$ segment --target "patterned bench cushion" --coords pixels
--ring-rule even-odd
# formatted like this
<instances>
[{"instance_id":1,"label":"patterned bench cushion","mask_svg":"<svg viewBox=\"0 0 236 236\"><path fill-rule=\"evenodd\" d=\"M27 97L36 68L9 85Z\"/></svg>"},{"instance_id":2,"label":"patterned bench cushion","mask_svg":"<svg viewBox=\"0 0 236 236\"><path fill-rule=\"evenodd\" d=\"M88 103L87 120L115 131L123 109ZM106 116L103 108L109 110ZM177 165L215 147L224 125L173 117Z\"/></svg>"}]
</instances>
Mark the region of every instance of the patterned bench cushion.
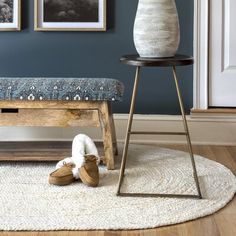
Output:
<instances>
[{"instance_id":1,"label":"patterned bench cushion","mask_svg":"<svg viewBox=\"0 0 236 236\"><path fill-rule=\"evenodd\" d=\"M124 88L123 84L119 81L114 79L100 78L0 78L0 100L73 100L96 101L100 100L117 101L121 101L123 96Z\"/></svg>"}]
</instances>

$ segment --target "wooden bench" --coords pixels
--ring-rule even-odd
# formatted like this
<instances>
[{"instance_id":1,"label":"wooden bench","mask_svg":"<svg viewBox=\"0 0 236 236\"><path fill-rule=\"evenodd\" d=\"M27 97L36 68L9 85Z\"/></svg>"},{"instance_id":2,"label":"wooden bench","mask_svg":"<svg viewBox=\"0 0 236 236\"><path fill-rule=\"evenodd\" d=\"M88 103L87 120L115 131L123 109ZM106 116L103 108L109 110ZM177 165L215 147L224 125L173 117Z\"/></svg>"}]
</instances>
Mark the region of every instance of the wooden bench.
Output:
<instances>
[{"instance_id":1,"label":"wooden bench","mask_svg":"<svg viewBox=\"0 0 236 236\"><path fill-rule=\"evenodd\" d=\"M123 84L117 80L111 79L89 78L0 78L0 126L26 126L30 127L39 126L50 127L54 126L59 127L83 127L88 126L97 127L101 126L103 135L104 152L105 156L103 161L107 166L108 169L114 169L114 154L117 154L117 144L111 102L116 101L121 101L123 94Z\"/></svg>"}]
</instances>

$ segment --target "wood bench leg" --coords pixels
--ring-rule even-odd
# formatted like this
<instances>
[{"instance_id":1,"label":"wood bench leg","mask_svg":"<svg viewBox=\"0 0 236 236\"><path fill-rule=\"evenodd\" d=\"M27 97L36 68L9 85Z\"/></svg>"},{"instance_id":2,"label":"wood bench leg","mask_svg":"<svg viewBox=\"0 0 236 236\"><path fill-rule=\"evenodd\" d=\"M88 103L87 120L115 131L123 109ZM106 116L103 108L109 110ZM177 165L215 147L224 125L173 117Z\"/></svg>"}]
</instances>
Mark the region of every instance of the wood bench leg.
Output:
<instances>
[{"instance_id":1,"label":"wood bench leg","mask_svg":"<svg viewBox=\"0 0 236 236\"><path fill-rule=\"evenodd\" d=\"M109 114L111 126L112 134L112 138L114 151L114 155L118 155L118 149L117 142L116 133L114 121L112 109L111 102L108 102Z\"/></svg>"},{"instance_id":2,"label":"wood bench leg","mask_svg":"<svg viewBox=\"0 0 236 236\"><path fill-rule=\"evenodd\" d=\"M102 102L99 111L100 109L100 119L103 135L103 139L105 158L105 163L107 167L108 170L113 170L114 168L114 159L113 148L112 131L112 127L111 120L109 114L109 106L107 101L103 101L105 102Z\"/></svg>"}]
</instances>

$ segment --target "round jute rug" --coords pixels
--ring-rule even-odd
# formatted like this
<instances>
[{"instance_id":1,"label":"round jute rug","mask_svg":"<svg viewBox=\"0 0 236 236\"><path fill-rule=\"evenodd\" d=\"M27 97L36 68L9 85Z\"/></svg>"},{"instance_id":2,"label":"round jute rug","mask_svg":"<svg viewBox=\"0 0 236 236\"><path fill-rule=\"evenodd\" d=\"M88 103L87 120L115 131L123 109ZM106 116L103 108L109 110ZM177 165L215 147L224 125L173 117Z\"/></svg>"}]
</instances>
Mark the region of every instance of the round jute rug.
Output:
<instances>
[{"instance_id":1,"label":"round jute rug","mask_svg":"<svg viewBox=\"0 0 236 236\"><path fill-rule=\"evenodd\" d=\"M200 178L200 183L204 200L190 199L146 198L127 198L115 196L118 178L119 170L107 171L105 167L100 167L100 186L96 188L87 187L79 181L65 187L50 186L47 181L48 175L54 168L54 164L42 163L0 163L0 230L73 230L112 229L135 229L150 228L183 222L212 214L223 207L233 198L236 191L236 179L230 170L220 164L196 155L196 163ZM131 145L130 148L126 175L122 191L191 194L195 194L196 190L192 176L191 164L188 154L183 152L149 146Z\"/></svg>"}]
</instances>

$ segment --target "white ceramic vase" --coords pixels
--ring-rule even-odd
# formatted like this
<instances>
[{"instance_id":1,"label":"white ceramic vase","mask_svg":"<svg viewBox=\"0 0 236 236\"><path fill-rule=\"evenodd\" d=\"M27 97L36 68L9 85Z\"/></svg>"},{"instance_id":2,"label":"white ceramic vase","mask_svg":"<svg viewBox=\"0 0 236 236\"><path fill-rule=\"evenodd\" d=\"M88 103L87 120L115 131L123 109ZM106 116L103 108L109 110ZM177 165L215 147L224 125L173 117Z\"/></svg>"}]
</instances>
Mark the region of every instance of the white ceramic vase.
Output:
<instances>
[{"instance_id":1,"label":"white ceramic vase","mask_svg":"<svg viewBox=\"0 0 236 236\"><path fill-rule=\"evenodd\" d=\"M137 51L141 57L155 58L166 57L173 57L176 53L179 46L180 36L178 15L175 0L139 0L134 27L134 43Z\"/></svg>"}]
</instances>

